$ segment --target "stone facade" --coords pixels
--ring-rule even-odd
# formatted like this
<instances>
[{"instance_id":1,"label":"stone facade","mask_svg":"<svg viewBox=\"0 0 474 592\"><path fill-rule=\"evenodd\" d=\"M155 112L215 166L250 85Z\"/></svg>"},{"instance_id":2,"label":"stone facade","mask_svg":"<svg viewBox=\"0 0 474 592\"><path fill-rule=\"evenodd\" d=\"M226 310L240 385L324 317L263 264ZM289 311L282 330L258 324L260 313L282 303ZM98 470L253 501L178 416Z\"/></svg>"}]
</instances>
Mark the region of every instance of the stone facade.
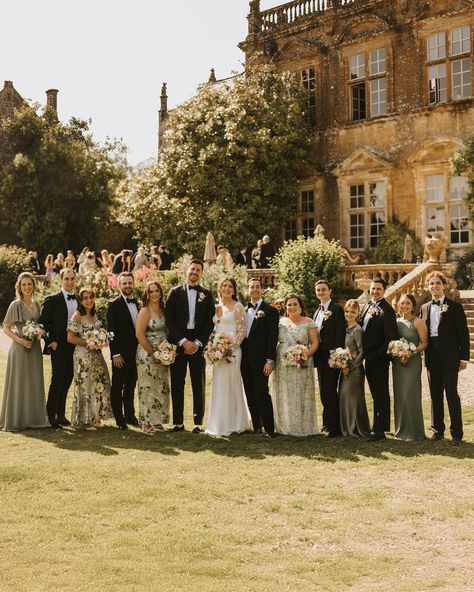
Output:
<instances>
[{"instance_id":1,"label":"stone facade","mask_svg":"<svg viewBox=\"0 0 474 592\"><path fill-rule=\"evenodd\" d=\"M297 216L286 225L286 239L301 234L311 235L319 223L325 228L327 237L337 238L353 253L375 245L385 222L395 216L409 225L421 238L438 231L448 239L448 258L452 258L472 244L472 232L462 198L467 188L466 178L450 178L450 159L474 133L474 102L472 88L472 37L474 14L474 0L297 0L261 12L259 0L251 0L248 37L240 46L245 53L247 63L271 63L280 71L294 71L308 91L308 110L315 128L315 146L312 167L300 182L301 193L297 205Z\"/></svg>"}]
</instances>

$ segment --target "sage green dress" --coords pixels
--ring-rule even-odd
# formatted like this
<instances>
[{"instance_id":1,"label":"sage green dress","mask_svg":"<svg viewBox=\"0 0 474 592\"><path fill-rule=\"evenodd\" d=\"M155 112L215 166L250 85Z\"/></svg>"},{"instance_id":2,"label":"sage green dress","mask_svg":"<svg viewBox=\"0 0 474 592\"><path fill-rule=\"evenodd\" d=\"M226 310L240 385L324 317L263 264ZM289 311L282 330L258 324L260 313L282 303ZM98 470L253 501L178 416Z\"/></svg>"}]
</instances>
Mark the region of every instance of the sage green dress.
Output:
<instances>
[{"instance_id":1,"label":"sage green dress","mask_svg":"<svg viewBox=\"0 0 474 592\"><path fill-rule=\"evenodd\" d=\"M422 362L420 354L416 354L409 359L405 366L397 358L393 359L392 364L394 399L395 431L395 438L410 441L425 440L425 433L422 410L422 387L421 382ZM413 322L403 319L397 319L397 325L400 338L404 338L418 346L419 342L419 336Z\"/></svg>"},{"instance_id":2,"label":"sage green dress","mask_svg":"<svg viewBox=\"0 0 474 592\"><path fill-rule=\"evenodd\" d=\"M74 367L74 395L71 422L74 427L80 427L113 417L110 399L110 380L108 368L101 350L91 350L84 346L75 346L73 359ZM100 328L102 322L88 323L77 321L70 321L68 329L83 338L86 331Z\"/></svg>"},{"instance_id":3,"label":"sage green dress","mask_svg":"<svg viewBox=\"0 0 474 592\"><path fill-rule=\"evenodd\" d=\"M139 343L136 356L138 382L139 418L140 424L160 425L169 422L170 394L170 367L157 363ZM145 334L153 349L157 349L159 345L167 336L164 319L149 319Z\"/></svg>"},{"instance_id":4,"label":"sage green dress","mask_svg":"<svg viewBox=\"0 0 474 592\"><path fill-rule=\"evenodd\" d=\"M12 340L9 350L7 361L3 400L0 415L0 429L7 431L16 431L28 428L41 428L50 426L46 416L46 409L44 385L42 352L40 341L34 342L30 350ZM39 305L35 303L36 310L34 315L21 300L15 300L10 304L3 323L11 323L11 330L22 337L22 327L30 320L39 322L40 312Z\"/></svg>"}]
</instances>

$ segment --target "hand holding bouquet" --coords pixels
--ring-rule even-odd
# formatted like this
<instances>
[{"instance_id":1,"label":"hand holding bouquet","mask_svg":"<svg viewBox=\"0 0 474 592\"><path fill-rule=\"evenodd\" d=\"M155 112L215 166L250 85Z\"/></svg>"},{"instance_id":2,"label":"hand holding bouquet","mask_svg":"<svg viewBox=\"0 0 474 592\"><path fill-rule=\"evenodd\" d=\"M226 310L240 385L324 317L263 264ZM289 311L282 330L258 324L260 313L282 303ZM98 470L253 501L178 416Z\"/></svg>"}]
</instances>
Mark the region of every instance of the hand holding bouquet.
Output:
<instances>
[{"instance_id":1,"label":"hand holding bouquet","mask_svg":"<svg viewBox=\"0 0 474 592\"><path fill-rule=\"evenodd\" d=\"M103 328L90 330L85 332L84 337L86 343L86 347L91 350L99 350L104 348L108 346L109 342L113 340L113 333L107 331Z\"/></svg>"},{"instance_id":2,"label":"hand holding bouquet","mask_svg":"<svg viewBox=\"0 0 474 592\"><path fill-rule=\"evenodd\" d=\"M389 342L387 353L391 355L394 358L398 358L404 366L412 356L416 354L416 346L413 342L409 342L406 338L403 337L398 340L393 340Z\"/></svg>"},{"instance_id":3,"label":"hand holding bouquet","mask_svg":"<svg viewBox=\"0 0 474 592\"><path fill-rule=\"evenodd\" d=\"M31 320L26 322L26 323L22 328L22 334L23 338L33 343L34 342L38 341L45 336L45 333L43 325Z\"/></svg>"},{"instance_id":4,"label":"hand holding bouquet","mask_svg":"<svg viewBox=\"0 0 474 592\"><path fill-rule=\"evenodd\" d=\"M224 359L229 363L233 362L234 354L234 349L235 345L232 337L223 332L215 335L213 339L207 345L204 351L204 357L209 364L214 364L214 363Z\"/></svg>"},{"instance_id":5,"label":"hand holding bouquet","mask_svg":"<svg viewBox=\"0 0 474 592\"><path fill-rule=\"evenodd\" d=\"M285 366L289 367L308 368L308 349L306 345L300 344L296 344L288 348L283 358L283 362Z\"/></svg>"},{"instance_id":6,"label":"hand holding bouquet","mask_svg":"<svg viewBox=\"0 0 474 592\"><path fill-rule=\"evenodd\" d=\"M157 349L154 353L154 357L156 361L165 366L168 366L174 363L176 357L176 353L177 347L166 340L162 340Z\"/></svg>"},{"instance_id":7,"label":"hand holding bouquet","mask_svg":"<svg viewBox=\"0 0 474 592\"><path fill-rule=\"evenodd\" d=\"M353 360L351 352L348 348L343 348L339 347L330 351L328 363L330 367L335 369L339 369L346 375L350 373L353 369Z\"/></svg>"}]
</instances>

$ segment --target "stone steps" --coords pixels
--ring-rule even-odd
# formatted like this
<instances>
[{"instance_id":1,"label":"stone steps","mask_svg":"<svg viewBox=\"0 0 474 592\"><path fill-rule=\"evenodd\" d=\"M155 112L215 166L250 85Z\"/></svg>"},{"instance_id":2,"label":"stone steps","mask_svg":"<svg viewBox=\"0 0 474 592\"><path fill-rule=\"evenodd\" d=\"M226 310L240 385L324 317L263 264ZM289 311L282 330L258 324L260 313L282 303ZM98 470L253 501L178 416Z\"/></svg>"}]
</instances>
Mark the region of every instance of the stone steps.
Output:
<instances>
[{"instance_id":1,"label":"stone steps","mask_svg":"<svg viewBox=\"0 0 474 592\"><path fill-rule=\"evenodd\" d=\"M474 363L474 298L461 298L461 302L465 311L466 315L467 321L470 337L470 349L471 363Z\"/></svg>"}]
</instances>

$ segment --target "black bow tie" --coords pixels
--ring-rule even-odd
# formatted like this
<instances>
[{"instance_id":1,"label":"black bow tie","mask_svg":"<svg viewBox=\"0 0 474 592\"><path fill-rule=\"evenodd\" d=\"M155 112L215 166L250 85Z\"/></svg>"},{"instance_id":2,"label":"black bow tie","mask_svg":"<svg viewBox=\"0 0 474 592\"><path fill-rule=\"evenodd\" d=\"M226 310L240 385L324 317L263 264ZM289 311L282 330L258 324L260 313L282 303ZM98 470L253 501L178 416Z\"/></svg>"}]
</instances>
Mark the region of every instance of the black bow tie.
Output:
<instances>
[{"instance_id":1,"label":"black bow tie","mask_svg":"<svg viewBox=\"0 0 474 592\"><path fill-rule=\"evenodd\" d=\"M137 302L135 298L126 298L126 302L129 304L134 303L132 304L137 304Z\"/></svg>"},{"instance_id":2,"label":"black bow tie","mask_svg":"<svg viewBox=\"0 0 474 592\"><path fill-rule=\"evenodd\" d=\"M73 294L68 294L67 297L68 302L70 300L76 300L76 296Z\"/></svg>"},{"instance_id":3,"label":"black bow tie","mask_svg":"<svg viewBox=\"0 0 474 592\"><path fill-rule=\"evenodd\" d=\"M256 309L257 305L256 303L255 305L250 302L247 303L247 308L250 309Z\"/></svg>"},{"instance_id":4,"label":"black bow tie","mask_svg":"<svg viewBox=\"0 0 474 592\"><path fill-rule=\"evenodd\" d=\"M196 285L188 285L188 289L190 290L194 290L198 291L198 286Z\"/></svg>"},{"instance_id":5,"label":"black bow tie","mask_svg":"<svg viewBox=\"0 0 474 592\"><path fill-rule=\"evenodd\" d=\"M441 300L432 300L432 305L440 306L441 304Z\"/></svg>"}]
</instances>

